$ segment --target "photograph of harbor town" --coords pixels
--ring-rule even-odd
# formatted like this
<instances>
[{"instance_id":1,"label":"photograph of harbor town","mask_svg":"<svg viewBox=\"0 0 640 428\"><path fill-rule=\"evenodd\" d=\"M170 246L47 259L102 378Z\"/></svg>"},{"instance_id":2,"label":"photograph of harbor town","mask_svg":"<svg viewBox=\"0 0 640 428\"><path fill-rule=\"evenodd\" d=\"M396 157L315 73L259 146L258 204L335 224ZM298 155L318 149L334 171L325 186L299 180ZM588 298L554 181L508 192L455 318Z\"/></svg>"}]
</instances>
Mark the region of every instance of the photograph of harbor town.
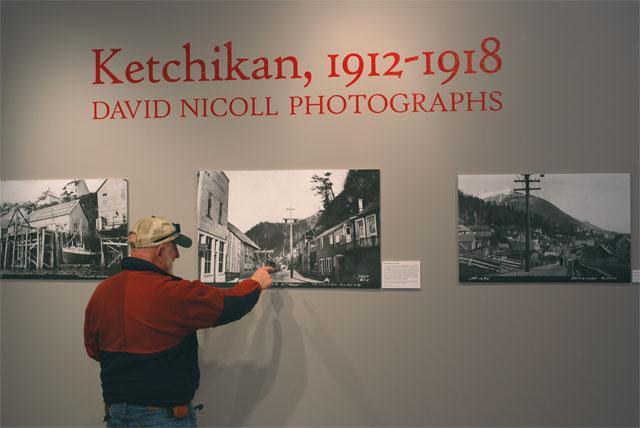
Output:
<instances>
[{"instance_id":1,"label":"photograph of harbor town","mask_svg":"<svg viewBox=\"0 0 640 428\"><path fill-rule=\"evenodd\" d=\"M458 251L459 281L466 282L631 282L630 189L630 174L523 174L508 175L458 175Z\"/></svg>"},{"instance_id":2,"label":"photograph of harbor town","mask_svg":"<svg viewBox=\"0 0 640 428\"><path fill-rule=\"evenodd\" d=\"M105 278L120 270L120 262L127 254L128 184L126 180L117 178L87 179L8 181L0 181L0 274L1 278L36 279L82 279Z\"/></svg>"},{"instance_id":3,"label":"photograph of harbor town","mask_svg":"<svg viewBox=\"0 0 640 428\"><path fill-rule=\"evenodd\" d=\"M381 288L380 232L380 170L351 170L215 171L202 170L198 174L198 267L200 281L221 286L231 286L240 279L249 277L258 266L269 265L277 270L272 274L274 288L349 288L364 289Z\"/></svg>"}]
</instances>

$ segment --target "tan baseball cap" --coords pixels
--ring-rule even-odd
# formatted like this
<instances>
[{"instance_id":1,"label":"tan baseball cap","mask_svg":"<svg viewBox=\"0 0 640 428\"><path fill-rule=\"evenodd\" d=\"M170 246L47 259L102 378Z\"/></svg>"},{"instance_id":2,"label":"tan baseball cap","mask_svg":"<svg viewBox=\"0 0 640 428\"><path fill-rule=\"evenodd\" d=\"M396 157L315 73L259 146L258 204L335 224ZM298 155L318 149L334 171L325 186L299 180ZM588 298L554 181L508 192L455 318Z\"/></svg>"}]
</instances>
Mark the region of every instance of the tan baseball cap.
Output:
<instances>
[{"instance_id":1,"label":"tan baseball cap","mask_svg":"<svg viewBox=\"0 0 640 428\"><path fill-rule=\"evenodd\" d=\"M132 230L128 236L129 244L134 248L141 248L157 246L163 243L173 241L177 245L188 249L192 244L192 240L188 237L180 233L180 224L173 223L164 218L155 216L149 216L140 219L136 222Z\"/></svg>"}]
</instances>

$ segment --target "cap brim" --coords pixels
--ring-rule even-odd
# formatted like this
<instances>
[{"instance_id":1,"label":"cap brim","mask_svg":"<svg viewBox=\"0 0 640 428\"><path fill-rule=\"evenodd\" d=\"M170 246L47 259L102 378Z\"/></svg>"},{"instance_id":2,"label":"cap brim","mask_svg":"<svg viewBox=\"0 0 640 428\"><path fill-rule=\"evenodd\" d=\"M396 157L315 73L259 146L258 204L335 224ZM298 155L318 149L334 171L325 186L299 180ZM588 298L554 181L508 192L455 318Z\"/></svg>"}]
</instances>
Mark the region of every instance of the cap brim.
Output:
<instances>
[{"instance_id":1,"label":"cap brim","mask_svg":"<svg viewBox=\"0 0 640 428\"><path fill-rule=\"evenodd\" d=\"M177 245L186 248L188 248L192 246L192 239L182 234L180 234L172 241Z\"/></svg>"}]
</instances>

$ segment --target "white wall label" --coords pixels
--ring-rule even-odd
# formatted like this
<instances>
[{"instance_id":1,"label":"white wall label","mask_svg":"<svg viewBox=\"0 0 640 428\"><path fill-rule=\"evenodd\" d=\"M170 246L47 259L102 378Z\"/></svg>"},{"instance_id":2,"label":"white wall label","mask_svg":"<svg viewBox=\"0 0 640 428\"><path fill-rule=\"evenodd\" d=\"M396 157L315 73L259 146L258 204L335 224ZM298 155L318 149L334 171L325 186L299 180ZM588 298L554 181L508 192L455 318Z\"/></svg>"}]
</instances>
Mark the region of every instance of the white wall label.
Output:
<instances>
[{"instance_id":1,"label":"white wall label","mask_svg":"<svg viewBox=\"0 0 640 428\"><path fill-rule=\"evenodd\" d=\"M382 289L420 289L420 261L382 261Z\"/></svg>"},{"instance_id":2,"label":"white wall label","mask_svg":"<svg viewBox=\"0 0 640 428\"><path fill-rule=\"evenodd\" d=\"M633 270L632 273L632 282L635 283L640 283L640 270Z\"/></svg>"}]
</instances>

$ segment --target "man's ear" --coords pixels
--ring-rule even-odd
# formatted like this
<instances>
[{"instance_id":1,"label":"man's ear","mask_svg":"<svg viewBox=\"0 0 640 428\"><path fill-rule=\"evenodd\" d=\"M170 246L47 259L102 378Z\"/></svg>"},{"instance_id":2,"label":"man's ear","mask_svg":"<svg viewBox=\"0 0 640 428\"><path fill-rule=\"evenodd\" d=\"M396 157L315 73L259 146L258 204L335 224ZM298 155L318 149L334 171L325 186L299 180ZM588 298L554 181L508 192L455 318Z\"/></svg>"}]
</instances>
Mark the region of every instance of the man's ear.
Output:
<instances>
[{"instance_id":1,"label":"man's ear","mask_svg":"<svg viewBox=\"0 0 640 428\"><path fill-rule=\"evenodd\" d=\"M155 247L154 255L158 258L162 258L162 257L164 254L164 245L159 245Z\"/></svg>"}]
</instances>

